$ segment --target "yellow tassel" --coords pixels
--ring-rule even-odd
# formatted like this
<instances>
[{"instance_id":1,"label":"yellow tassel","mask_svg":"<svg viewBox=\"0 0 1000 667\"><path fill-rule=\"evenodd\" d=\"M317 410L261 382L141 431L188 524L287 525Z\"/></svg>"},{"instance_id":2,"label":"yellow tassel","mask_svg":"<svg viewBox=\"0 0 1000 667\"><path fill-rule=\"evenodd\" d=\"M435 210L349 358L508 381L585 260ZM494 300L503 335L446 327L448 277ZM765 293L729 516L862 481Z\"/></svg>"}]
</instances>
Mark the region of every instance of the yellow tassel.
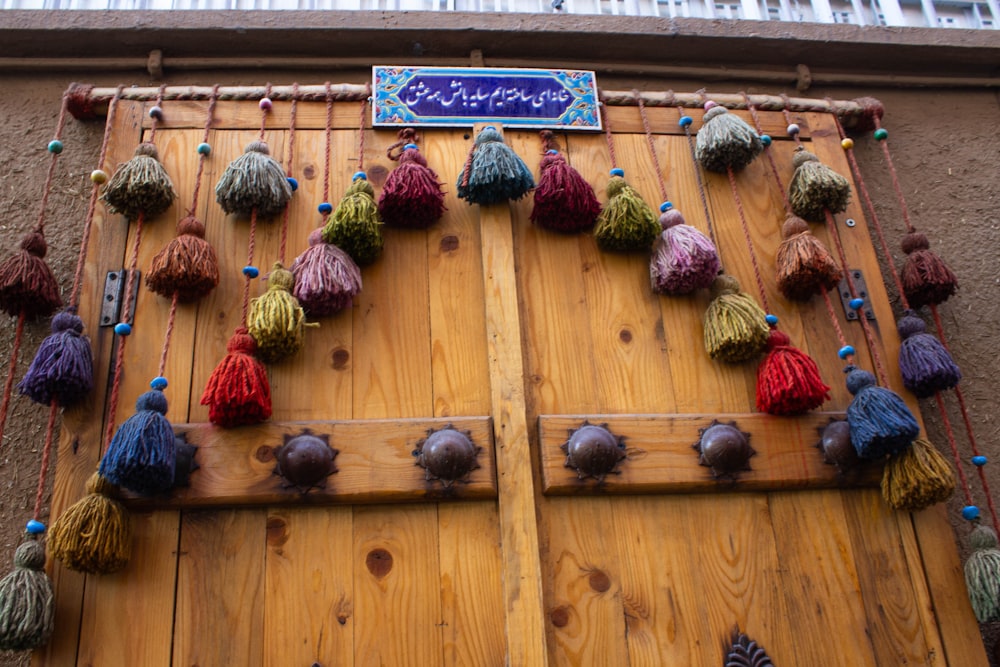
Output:
<instances>
[{"instance_id":1,"label":"yellow tassel","mask_svg":"<svg viewBox=\"0 0 1000 667\"><path fill-rule=\"evenodd\" d=\"M48 547L51 554L70 569L93 574L109 574L123 569L129 562L132 540L130 519L127 510L117 499L118 488L95 473L88 481L86 487L88 495L70 507L52 524L48 538Z\"/></svg>"},{"instance_id":2,"label":"yellow tassel","mask_svg":"<svg viewBox=\"0 0 1000 667\"><path fill-rule=\"evenodd\" d=\"M738 280L732 276L719 275L711 287L712 300L704 317L704 339L706 350L711 358L731 363L737 363L749 360L761 353L766 346L769 330L765 312L748 294L742 293Z\"/></svg>"},{"instance_id":3,"label":"yellow tassel","mask_svg":"<svg viewBox=\"0 0 1000 667\"><path fill-rule=\"evenodd\" d=\"M891 457L885 465L881 486L883 497L891 507L898 510L917 511L948 499L952 494L956 484L954 472L951 466L930 442L924 439L918 439L902 452Z\"/></svg>"},{"instance_id":4,"label":"yellow tassel","mask_svg":"<svg viewBox=\"0 0 1000 667\"><path fill-rule=\"evenodd\" d=\"M268 280L268 289L265 294L252 300L249 310L247 328L257 345L257 355L263 362L273 362L294 354L302 348L304 340L305 314L298 301L291 292L294 282L293 274L282 266L281 262L275 262Z\"/></svg>"}]
</instances>

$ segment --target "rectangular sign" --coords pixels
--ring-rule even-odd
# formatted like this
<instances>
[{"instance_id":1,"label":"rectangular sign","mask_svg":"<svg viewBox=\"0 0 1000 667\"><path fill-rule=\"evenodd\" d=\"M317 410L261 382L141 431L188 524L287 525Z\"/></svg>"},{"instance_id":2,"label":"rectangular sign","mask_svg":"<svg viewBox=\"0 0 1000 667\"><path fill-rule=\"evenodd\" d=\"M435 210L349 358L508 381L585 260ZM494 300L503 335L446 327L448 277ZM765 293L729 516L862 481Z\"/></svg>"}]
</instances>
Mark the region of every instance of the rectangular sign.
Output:
<instances>
[{"instance_id":1,"label":"rectangular sign","mask_svg":"<svg viewBox=\"0 0 1000 667\"><path fill-rule=\"evenodd\" d=\"M400 67L373 66L373 125L379 126L419 125L468 127L478 123L494 123L510 128L524 128L578 130L601 130L595 74L591 71L506 68Z\"/></svg>"}]
</instances>

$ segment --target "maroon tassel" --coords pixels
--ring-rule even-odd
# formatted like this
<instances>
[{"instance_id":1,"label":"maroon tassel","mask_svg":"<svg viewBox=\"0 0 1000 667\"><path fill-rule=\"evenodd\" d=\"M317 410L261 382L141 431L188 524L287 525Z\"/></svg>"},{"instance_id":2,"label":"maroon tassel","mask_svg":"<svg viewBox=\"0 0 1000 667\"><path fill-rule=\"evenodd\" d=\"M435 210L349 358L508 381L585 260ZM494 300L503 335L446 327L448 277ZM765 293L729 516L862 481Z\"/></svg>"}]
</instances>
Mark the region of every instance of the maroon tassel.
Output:
<instances>
[{"instance_id":1,"label":"maroon tassel","mask_svg":"<svg viewBox=\"0 0 1000 667\"><path fill-rule=\"evenodd\" d=\"M801 350L791 346L789 337L779 330L771 329L767 343L768 351L758 368L756 401L758 410L769 414L783 416L800 414L816 408L830 398L829 388L821 379L817 365L814 360Z\"/></svg>"},{"instance_id":2,"label":"maroon tassel","mask_svg":"<svg viewBox=\"0 0 1000 667\"><path fill-rule=\"evenodd\" d=\"M940 257L930 250L929 241L925 235L915 231L904 235L901 245L907 257L901 272L901 278L905 295L911 307L915 309L927 304L936 305L942 303L956 292L958 284L956 276Z\"/></svg>"},{"instance_id":3,"label":"maroon tassel","mask_svg":"<svg viewBox=\"0 0 1000 667\"><path fill-rule=\"evenodd\" d=\"M209 418L212 423L224 427L229 427L262 422L271 416L271 393L266 371L262 363L253 356L256 350L256 343L244 327L237 329L227 344L228 353L211 374L201 399L201 405L209 405Z\"/></svg>"},{"instance_id":4,"label":"maroon tassel","mask_svg":"<svg viewBox=\"0 0 1000 667\"><path fill-rule=\"evenodd\" d=\"M25 236L21 243L21 250L0 264L0 308L12 316L18 316L23 313L27 318L44 317L56 311L62 304L58 283L53 273L44 260L47 250L47 244L41 232L34 230Z\"/></svg>"},{"instance_id":5,"label":"maroon tassel","mask_svg":"<svg viewBox=\"0 0 1000 667\"><path fill-rule=\"evenodd\" d=\"M412 143L404 146L399 158L399 165L391 171L385 182L378 203L378 208L384 223L391 226L415 228L427 228L439 219L444 211L444 193L436 173L428 167L427 161L419 151L417 145Z\"/></svg>"},{"instance_id":6,"label":"maroon tassel","mask_svg":"<svg viewBox=\"0 0 1000 667\"><path fill-rule=\"evenodd\" d=\"M601 207L592 187L556 150L549 150L543 158L540 165L540 176L534 194L534 204L530 217L532 223L553 231L564 232L577 232L593 228Z\"/></svg>"},{"instance_id":7,"label":"maroon tassel","mask_svg":"<svg viewBox=\"0 0 1000 667\"><path fill-rule=\"evenodd\" d=\"M204 238L206 226L193 216L187 216L177 223L177 236L166 245L152 260L150 271L146 277L146 284L149 289L163 297L170 298L177 292L179 302L194 301L207 294L218 285L219 279L218 261L215 250Z\"/></svg>"},{"instance_id":8,"label":"maroon tassel","mask_svg":"<svg viewBox=\"0 0 1000 667\"><path fill-rule=\"evenodd\" d=\"M786 298L792 300L808 300L814 295L837 288L842 274L828 249L812 234L806 221L790 214L782 227L782 234L784 239L777 249L775 261L777 286Z\"/></svg>"}]
</instances>

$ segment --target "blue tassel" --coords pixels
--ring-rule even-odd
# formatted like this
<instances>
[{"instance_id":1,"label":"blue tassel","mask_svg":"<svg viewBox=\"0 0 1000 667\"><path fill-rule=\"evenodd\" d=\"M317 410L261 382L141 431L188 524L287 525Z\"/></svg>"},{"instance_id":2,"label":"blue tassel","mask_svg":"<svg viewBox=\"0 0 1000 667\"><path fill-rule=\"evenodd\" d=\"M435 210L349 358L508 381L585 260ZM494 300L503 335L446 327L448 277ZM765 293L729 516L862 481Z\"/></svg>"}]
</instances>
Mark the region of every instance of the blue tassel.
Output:
<instances>
[{"instance_id":1,"label":"blue tassel","mask_svg":"<svg viewBox=\"0 0 1000 667\"><path fill-rule=\"evenodd\" d=\"M74 312L67 310L54 315L51 323L52 333L41 344L26 374L18 385L18 391L40 404L49 405L54 398L61 407L71 406L84 398L91 391L93 384L93 369L92 352L89 339L82 334L84 326L82 320Z\"/></svg>"},{"instance_id":2,"label":"blue tassel","mask_svg":"<svg viewBox=\"0 0 1000 667\"><path fill-rule=\"evenodd\" d=\"M876 385L876 378L871 373L849 365L845 368L847 389L855 396L847 410L847 420L849 424L851 440L859 456L865 459L876 459L905 450L919 436L919 426L910 410L899 396L891 390Z\"/></svg>"},{"instance_id":3,"label":"blue tassel","mask_svg":"<svg viewBox=\"0 0 1000 667\"><path fill-rule=\"evenodd\" d=\"M100 464L99 474L112 483L141 495L152 495L168 491L173 485L175 471L176 447L173 429L165 416L168 407L166 398L161 390L154 390L142 394L137 401L135 414L127 419L117 430Z\"/></svg>"},{"instance_id":4,"label":"blue tassel","mask_svg":"<svg viewBox=\"0 0 1000 667\"><path fill-rule=\"evenodd\" d=\"M458 179L457 188L458 197L472 204L494 204L521 198L534 187L533 175L525 163L510 147L505 144L499 132L494 127L486 127L476 137L473 152Z\"/></svg>"},{"instance_id":5,"label":"blue tassel","mask_svg":"<svg viewBox=\"0 0 1000 667\"><path fill-rule=\"evenodd\" d=\"M926 323L911 310L907 310L897 324L897 328L902 340L899 355L899 364L903 379L904 386L920 398L929 397L940 391L955 388L962 376L961 371L954 362L949 352L940 341L926 332Z\"/></svg>"}]
</instances>

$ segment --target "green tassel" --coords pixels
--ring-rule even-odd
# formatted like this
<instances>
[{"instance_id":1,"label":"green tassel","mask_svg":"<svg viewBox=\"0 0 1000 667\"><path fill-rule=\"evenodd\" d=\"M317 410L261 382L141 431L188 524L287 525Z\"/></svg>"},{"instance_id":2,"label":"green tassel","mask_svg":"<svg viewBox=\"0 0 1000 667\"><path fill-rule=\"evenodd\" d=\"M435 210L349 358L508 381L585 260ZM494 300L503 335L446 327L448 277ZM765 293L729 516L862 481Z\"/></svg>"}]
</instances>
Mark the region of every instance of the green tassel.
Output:
<instances>
[{"instance_id":1,"label":"green tassel","mask_svg":"<svg viewBox=\"0 0 1000 667\"><path fill-rule=\"evenodd\" d=\"M171 180L159 160L156 145L149 143L142 143L137 147L134 157L119 167L107 182L101 197L112 213L122 214L131 220L137 219L141 212L148 218L154 218L168 209L176 196Z\"/></svg>"},{"instance_id":2,"label":"green tassel","mask_svg":"<svg viewBox=\"0 0 1000 667\"><path fill-rule=\"evenodd\" d=\"M374 190L368 181L361 176L354 180L328 221L322 232L323 240L338 247L349 255L360 266L370 264L379 257L383 249L382 224L374 196Z\"/></svg>"},{"instance_id":3,"label":"green tassel","mask_svg":"<svg viewBox=\"0 0 1000 667\"><path fill-rule=\"evenodd\" d=\"M54 614L54 597L52 587L44 569L46 558L44 546L34 539L28 539L17 548L14 559L15 569L0 581L0 650L31 650L43 646L52 634Z\"/></svg>"},{"instance_id":4,"label":"green tassel","mask_svg":"<svg viewBox=\"0 0 1000 667\"><path fill-rule=\"evenodd\" d=\"M964 569L969 598L977 619L981 623L1000 620L1000 552L996 533L987 526L977 525L970 534L969 542L973 552L965 564Z\"/></svg>"},{"instance_id":5,"label":"green tassel","mask_svg":"<svg viewBox=\"0 0 1000 667\"><path fill-rule=\"evenodd\" d=\"M954 491L956 482L954 472L947 460L931 443L923 439L918 439L903 451L890 457L884 468L881 489L883 497L893 509L908 511L918 511L948 499Z\"/></svg>"},{"instance_id":6,"label":"green tassel","mask_svg":"<svg viewBox=\"0 0 1000 667\"><path fill-rule=\"evenodd\" d=\"M729 113L724 107L714 106L707 111L703 118L703 124L696 137L696 158L703 167L711 172L726 173L730 167L734 172L744 169L764 148L759 136L747 123L737 116Z\"/></svg>"},{"instance_id":7,"label":"green tassel","mask_svg":"<svg viewBox=\"0 0 1000 667\"><path fill-rule=\"evenodd\" d=\"M291 292L294 285L294 276L279 262L275 262L268 279L268 289L265 294L252 300L248 313L247 329L257 344L257 356L267 364L292 355L302 348L304 340L305 314L298 301Z\"/></svg>"},{"instance_id":8,"label":"green tassel","mask_svg":"<svg viewBox=\"0 0 1000 667\"><path fill-rule=\"evenodd\" d=\"M598 217L594 233L598 245L602 250L615 251L648 250L659 236L661 228L655 213L636 191L628 185L622 176L613 175L607 186L608 201Z\"/></svg>"},{"instance_id":9,"label":"green tassel","mask_svg":"<svg viewBox=\"0 0 1000 667\"><path fill-rule=\"evenodd\" d=\"M292 190L284 170L278 162L270 156L267 144L261 141L255 141L247 145L244 153L229 164L217 184L215 190L217 202L227 214L235 214L242 217L250 217L255 208L260 219L271 218L283 210L291 198Z\"/></svg>"},{"instance_id":10,"label":"green tassel","mask_svg":"<svg viewBox=\"0 0 1000 667\"><path fill-rule=\"evenodd\" d=\"M822 164L816 156L800 148L792 157L795 170L788 187L788 195L789 203L794 213L805 220L818 223L825 222L825 211L828 210L832 213L839 213L846 210L850 197L850 186L848 180L826 165Z\"/></svg>"},{"instance_id":11,"label":"green tassel","mask_svg":"<svg viewBox=\"0 0 1000 667\"><path fill-rule=\"evenodd\" d=\"M767 343L769 328L765 318L766 314L748 294L742 292L738 280L732 276L721 275L716 278L711 287L712 300L706 312L704 320L704 339L706 350L711 358L731 363L739 363L753 358L762 352Z\"/></svg>"}]
</instances>

